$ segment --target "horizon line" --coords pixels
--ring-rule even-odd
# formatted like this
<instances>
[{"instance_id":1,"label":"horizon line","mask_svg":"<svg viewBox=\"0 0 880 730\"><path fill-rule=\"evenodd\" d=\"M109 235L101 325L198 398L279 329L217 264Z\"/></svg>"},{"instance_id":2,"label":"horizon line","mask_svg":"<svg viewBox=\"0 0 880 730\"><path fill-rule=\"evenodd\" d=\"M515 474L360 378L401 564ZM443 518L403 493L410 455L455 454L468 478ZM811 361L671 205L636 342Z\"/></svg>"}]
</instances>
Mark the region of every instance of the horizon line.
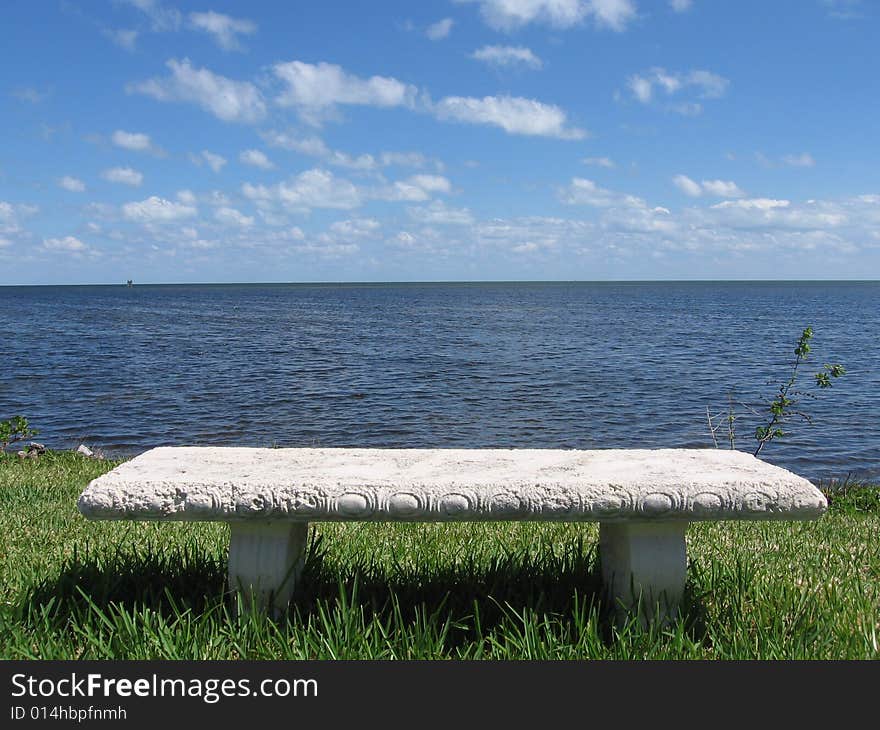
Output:
<instances>
[{"instance_id":1,"label":"horizon line","mask_svg":"<svg viewBox=\"0 0 880 730\"><path fill-rule=\"evenodd\" d=\"M127 281L94 283L38 283L0 284L0 288L29 287L102 287L157 286L328 286L413 285L492 284L614 284L637 283L879 283L880 279L789 279L755 278L753 279L502 279L398 280L327 280L305 281L216 281L210 282L188 281L155 281L133 282L129 285Z\"/></svg>"}]
</instances>

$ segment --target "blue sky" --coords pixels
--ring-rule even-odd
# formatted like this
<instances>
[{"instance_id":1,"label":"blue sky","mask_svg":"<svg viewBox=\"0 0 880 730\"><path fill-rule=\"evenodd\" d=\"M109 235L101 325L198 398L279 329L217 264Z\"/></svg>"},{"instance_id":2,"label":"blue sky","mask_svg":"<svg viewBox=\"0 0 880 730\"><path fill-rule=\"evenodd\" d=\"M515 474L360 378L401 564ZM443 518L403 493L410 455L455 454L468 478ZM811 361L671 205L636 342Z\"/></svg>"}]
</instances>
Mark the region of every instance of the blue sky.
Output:
<instances>
[{"instance_id":1,"label":"blue sky","mask_svg":"<svg viewBox=\"0 0 880 730\"><path fill-rule=\"evenodd\" d=\"M866 0L425 0L418 2L250 2L145 0L11 1L4 2L0 62L0 284L162 282L621 279L876 279L880 271L879 6Z\"/></svg>"}]
</instances>

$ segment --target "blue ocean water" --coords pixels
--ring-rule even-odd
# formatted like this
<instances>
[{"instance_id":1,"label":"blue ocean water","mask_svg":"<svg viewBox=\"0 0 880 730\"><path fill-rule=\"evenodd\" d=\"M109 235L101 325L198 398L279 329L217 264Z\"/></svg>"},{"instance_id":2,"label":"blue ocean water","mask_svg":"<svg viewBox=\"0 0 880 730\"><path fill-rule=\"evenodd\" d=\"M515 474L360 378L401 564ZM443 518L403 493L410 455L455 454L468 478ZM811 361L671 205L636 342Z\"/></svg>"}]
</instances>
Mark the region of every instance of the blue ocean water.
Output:
<instances>
[{"instance_id":1,"label":"blue ocean water","mask_svg":"<svg viewBox=\"0 0 880 730\"><path fill-rule=\"evenodd\" d=\"M799 382L805 385L824 362L842 362L849 373L801 404L814 423L790 422L790 438L767 445L761 457L811 478L880 478L880 282L639 282L630 283L534 283L0 287L0 419L22 413L52 449L86 444L109 454L132 454L160 445L609 448L614 447L713 447L705 413L726 411L729 398L762 410L788 375L797 337L806 325L814 327L813 351ZM758 418L738 404L737 447L752 452Z\"/></svg>"}]
</instances>

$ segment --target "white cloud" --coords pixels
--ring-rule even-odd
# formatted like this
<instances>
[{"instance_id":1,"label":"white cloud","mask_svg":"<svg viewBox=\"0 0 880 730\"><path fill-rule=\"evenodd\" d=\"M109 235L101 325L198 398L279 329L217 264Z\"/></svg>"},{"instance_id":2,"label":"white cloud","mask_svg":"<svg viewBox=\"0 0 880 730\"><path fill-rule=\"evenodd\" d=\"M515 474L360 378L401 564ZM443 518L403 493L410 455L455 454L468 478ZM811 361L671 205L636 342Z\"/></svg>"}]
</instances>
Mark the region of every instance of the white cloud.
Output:
<instances>
[{"instance_id":1,"label":"white cloud","mask_svg":"<svg viewBox=\"0 0 880 730\"><path fill-rule=\"evenodd\" d=\"M164 152L161 148L153 144L149 135L142 133L129 132L122 130L115 130L111 137L112 143L118 147L132 151L147 152L162 156Z\"/></svg>"},{"instance_id":2,"label":"white cloud","mask_svg":"<svg viewBox=\"0 0 880 730\"><path fill-rule=\"evenodd\" d=\"M353 255L360 250L359 244L344 244L320 242L307 242L302 244L296 245L290 248L295 252L301 254L316 255L330 259Z\"/></svg>"},{"instance_id":3,"label":"white cloud","mask_svg":"<svg viewBox=\"0 0 880 730\"><path fill-rule=\"evenodd\" d=\"M143 178L143 174L129 167L118 167L105 170L100 175L107 181L119 184L123 184L136 187L141 185Z\"/></svg>"},{"instance_id":4,"label":"white cloud","mask_svg":"<svg viewBox=\"0 0 880 730\"><path fill-rule=\"evenodd\" d=\"M103 32L113 43L127 51L134 51L136 48L136 44L139 33L135 30L125 29L105 29Z\"/></svg>"},{"instance_id":5,"label":"white cloud","mask_svg":"<svg viewBox=\"0 0 880 730\"><path fill-rule=\"evenodd\" d=\"M328 154L323 159L329 164L340 167L357 170L374 170L377 166L377 162L373 156L369 154L363 154L355 156L336 150L328 150Z\"/></svg>"},{"instance_id":6,"label":"white cloud","mask_svg":"<svg viewBox=\"0 0 880 730\"><path fill-rule=\"evenodd\" d=\"M163 78L153 78L139 83L129 84L126 88L127 92L144 94L165 102L173 101L194 103L223 121L253 123L260 121L266 115L266 106L257 87L249 82L233 80L212 72L205 68L194 68L188 58L181 60L171 59L165 64L171 71L171 76Z\"/></svg>"},{"instance_id":7,"label":"white cloud","mask_svg":"<svg viewBox=\"0 0 880 730\"><path fill-rule=\"evenodd\" d=\"M355 156L328 147L321 138L314 135L302 135L291 132L281 132L273 130L261 133L262 138L271 146L318 158L333 166L366 171L373 170L381 166L389 166L424 167L427 163L425 156L417 152L383 152L378 158L366 153Z\"/></svg>"},{"instance_id":8,"label":"white cloud","mask_svg":"<svg viewBox=\"0 0 880 730\"><path fill-rule=\"evenodd\" d=\"M452 188L450 181L443 176L431 175L414 175L402 181L396 181L392 184L371 191L367 194L374 198L387 201L420 202L429 200L433 193L450 193Z\"/></svg>"},{"instance_id":9,"label":"white cloud","mask_svg":"<svg viewBox=\"0 0 880 730\"><path fill-rule=\"evenodd\" d=\"M235 18L212 11L190 13L188 17L190 27L195 30L207 33L211 36L220 48L227 51L241 50L242 46L239 40L239 35L254 35L257 31L257 25L250 20Z\"/></svg>"},{"instance_id":10,"label":"white cloud","mask_svg":"<svg viewBox=\"0 0 880 730\"><path fill-rule=\"evenodd\" d=\"M33 236L21 226L20 219L26 217L34 215L40 210L36 205L24 204L13 204L0 200L0 248L7 248L17 244L33 246Z\"/></svg>"},{"instance_id":11,"label":"white cloud","mask_svg":"<svg viewBox=\"0 0 880 730\"><path fill-rule=\"evenodd\" d=\"M806 168L815 166L815 160L810 153L806 152L798 154L791 154L785 155L779 158L770 158L762 152L758 151L753 154L755 159L761 166L772 169L781 165L792 167Z\"/></svg>"},{"instance_id":12,"label":"white cloud","mask_svg":"<svg viewBox=\"0 0 880 730\"><path fill-rule=\"evenodd\" d=\"M729 84L729 80L717 74L704 70L693 70L683 78L682 84L686 86L696 86L703 98L718 98L724 95Z\"/></svg>"},{"instance_id":13,"label":"white cloud","mask_svg":"<svg viewBox=\"0 0 880 730\"><path fill-rule=\"evenodd\" d=\"M719 197L732 198L737 198L742 197L746 194L732 181L714 180L703 180L701 184L703 189L707 194Z\"/></svg>"},{"instance_id":14,"label":"white cloud","mask_svg":"<svg viewBox=\"0 0 880 730\"><path fill-rule=\"evenodd\" d=\"M164 5L158 0L122 0L147 15L151 22L152 31L160 32L175 31L180 28L182 20L182 15L176 8Z\"/></svg>"},{"instance_id":15,"label":"white cloud","mask_svg":"<svg viewBox=\"0 0 880 730\"><path fill-rule=\"evenodd\" d=\"M349 74L339 66L327 63L311 64L298 61L275 64L273 69L277 77L286 83L286 88L275 100L281 107L294 107L305 122L319 125L324 118L334 115L338 105L357 105L416 108L417 89L394 78L375 76L365 79ZM512 134L548 136L564 139L581 139L588 135L584 130L568 126L566 114L561 108L526 98L506 96L488 96L483 98L448 96L433 104L425 93L420 100L420 108L431 113L439 119L498 126ZM326 156L326 151L322 150L320 156Z\"/></svg>"},{"instance_id":16,"label":"white cloud","mask_svg":"<svg viewBox=\"0 0 880 730\"><path fill-rule=\"evenodd\" d=\"M430 194L420 187L404 181L397 181L392 184L376 190L371 197L392 202L424 202L431 198Z\"/></svg>"},{"instance_id":17,"label":"white cloud","mask_svg":"<svg viewBox=\"0 0 880 730\"><path fill-rule=\"evenodd\" d=\"M179 190L176 196L179 201L184 204L192 206L196 204L197 200L195 194L191 191L187 189Z\"/></svg>"},{"instance_id":18,"label":"white cloud","mask_svg":"<svg viewBox=\"0 0 880 730\"><path fill-rule=\"evenodd\" d=\"M528 47L513 46L487 45L473 52L470 57L496 67L509 67L522 66L537 69L542 68L542 61Z\"/></svg>"},{"instance_id":19,"label":"white cloud","mask_svg":"<svg viewBox=\"0 0 880 730\"><path fill-rule=\"evenodd\" d=\"M714 205L707 209L688 209L683 216L689 223L707 230L727 230L729 237L739 240L761 237L766 241L790 239L792 245L812 247L819 243L826 245L830 243L853 245L864 243L865 230L877 225L878 217L855 199L840 202L811 200L798 204L788 200L758 198L745 200L727 201Z\"/></svg>"},{"instance_id":20,"label":"white cloud","mask_svg":"<svg viewBox=\"0 0 880 730\"><path fill-rule=\"evenodd\" d=\"M650 103L655 95L655 89L660 89L668 96L687 90L695 91L700 99L718 98L724 95L729 84L729 80L717 74L704 70L692 70L686 73L670 72L661 67L655 67L645 72L629 76L626 83L634 99L644 104ZM702 110L702 106L694 102L685 102L671 107L673 111L689 115L699 114Z\"/></svg>"},{"instance_id":21,"label":"white cloud","mask_svg":"<svg viewBox=\"0 0 880 730\"><path fill-rule=\"evenodd\" d=\"M213 190L205 198L205 202L215 207L230 206L231 202L228 196L220 190Z\"/></svg>"},{"instance_id":22,"label":"white cloud","mask_svg":"<svg viewBox=\"0 0 880 730\"><path fill-rule=\"evenodd\" d=\"M606 27L619 32L625 30L627 24L635 19L637 15L635 3L630 0L593 0L589 3L590 11L596 24L602 27Z\"/></svg>"},{"instance_id":23,"label":"white cloud","mask_svg":"<svg viewBox=\"0 0 880 730\"><path fill-rule=\"evenodd\" d=\"M471 232L471 236L479 246L513 252L519 254L558 250L580 240L591 238L595 232L595 225L591 222L545 217L523 217L512 219L496 219L476 223Z\"/></svg>"},{"instance_id":24,"label":"white cloud","mask_svg":"<svg viewBox=\"0 0 880 730\"><path fill-rule=\"evenodd\" d=\"M418 89L391 77L375 76L363 78L348 73L338 65L326 63L311 64L297 61L276 64L273 68L274 73L287 87L275 99L280 106L296 108L304 120L317 125L325 116L333 114L338 105L358 105L388 108L402 106L413 107Z\"/></svg>"},{"instance_id":25,"label":"white cloud","mask_svg":"<svg viewBox=\"0 0 880 730\"><path fill-rule=\"evenodd\" d=\"M142 133L132 133L121 130L116 130L112 136L112 142L117 146L127 149L137 151L145 151L151 148L150 136Z\"/></svg>"},{"instance_id":26,"label":"white cloud","mask_svg":"<svg viewBox=\"0 0 880 730\"><path fill-rule=\"evenodd\" d=\"M381 228L380 222L374 219L368 219L361 218L334 222L329 229L331 235L347 239L358 238L367 238L377 235Z\"/></svg>"},{"instance_id":27,"label":"white cloud","mask_svg":"<svg viewBox=\"0 0 880 730\"><path fill-rule=\"evenodd\" d=\"M271 130L261 133L262 138L271 146L297 152L309 156L325 158L330 156L332 152L320 137L313 135L302 135Z\"/></svg>"},{"instance_id":28,"label":"white cloud","mask_svg":"<svg viewBox=\"0 0 880 730\"><path fill-rule=\"evenodd\" d=\"M448 37L454 24L454 20L450 18L445 18L427 27L425 35L431 40L436 41L441 40Z\"/></svg>"},{"instance_id":29,"label":"white cloud","mask_svg":"<svg viewBox=\"0 0 880 730\"><path fill-rule=\"evenodd\" d=\"M682 13L687 11L691 9L692 5L692 0L670 0L670 5L673 10L678 13Z\"/></svg>"},{"instance_id":30,"label":"white cloud","mask_svg":"<svg viewBox=\"0 0 880 730\"><path fill-rule=\"evenodd\" d=\"M764 212L781 208L788 208L792 203L787 200L782 200L762 198L750 199L731 201L726 201L711 206L715 210L734 209L753 211L760 211Z\"/></svg>"},{"instance_id":31,"label":"white cloud","mask_svg":"<svg viewBox=\"0 0 880 730\"><path fill-rule=\"evenodd\" d=\"M116 216L116 208L108 203L95 202L90 202L83 208L83 212L86 216L95 218L108 220Z\"/></svg>"},{"instance_id":32,"label":"white cloud","mask_svg":"<svg viewBox=\"0 0 880 730\"><path fill-rule=\"evenodd\" d=\"M62 238L52 238L44 239L43 245L46 250L53 251L70 252L81 253L88 250L88 246L74 236L67 236Z\"/></svg>"},{"instance_id":33,"label":"white cloud","mask_svg":"<svg viewBox=\"0 0 880 730\"><path fill-rule=\"evenodd\" d=\"M756 198L724 201L707 207L689 206L674 214L666 208L648 206L641 198L600 188L590 181L575 180L560 193L564 202L585 204L597 209L596 230L584 247L595 251L596 246L626 254L642 252L685 251L716 256L722 251L736 255L749 251L766 251L778 256L785 251L831 250L844 254L851 253L863 246L872 246L870 232L880 225L880 206L868 202L873 196L862 196L842 201L809 200L798 204L782 199ZM528 243L520 238L519 246Z\"/></svg>"},{"instance_id":34,"label":"white cloud","mask_svg":"<svg viewBox=\"0 0 880 730\"><path fill-rule=\"evenodd\" d=\"M376 238L380 233L381 225L377 220L365 218L358 218L334 222L326 231L312 237L307 236L297 227L274 233L270 238L277 243L295 242L286 250L294 253L320 256L324 258L335 258L352 255L360 250L360 245L355 241L367 238Z\"/></svg>"},{"instance_id":35,"label":"white cloud","mask_svg":"<svg viewBox=\"0 0 880 730\"><path fill-rule=\"evenodd\" d=\"M197 154L190 154L190 160L198 166L205 164L215 173L219 173L227 163L227 159L220 155L207 150L203 150Z\"/></svg>"},{"instance_id":36,"label":"white cloud","mask_svg":"<svg viewBox=\"0 0 880 730\"><path fill-rule=\"evenodd\" d=\"M406 205L403 224L389 230L373 217L352 216L328 225L321 233L304 233L290 224L289 213L307 211L318 189L324 188L325 198L337 199L334 185L342 189L353 184L319 169L324 183L304 175L284 181L288 202L282 201L282 185L251 186L244 197L251 198L260 216L228 200L219 207L230 211L208 209L205 194L198 194L209 215L196 225L195 201L188 191L178 191L174 204L192 208L192 215L166 226L155 225L176 215L155 204L146 214L123 209L125 219L145 224L151 240L182 252L204 249L253 251L263 245L267 255L348 256L364 241L381 240L388 256L453 257L465 263L493 257L537 257L576 267L584 261L625 260L682 252L690 263L729 261L760 251L783 264L811 251L814 257L880 249L880 190L843 200L810 200L803 202L762 198L727 200L713 205L703 182L699 184L703 194L675 211L651 206L638 196L603 188L592 181L575 178L560 191L560 200L585 207L576 209L585 219L556 217L479 220L466 208L454 208L439 200ZM381 186L353 185L352 200L364 205L393 192L393 182ZM8 242L3 254L27 240L3 230L3 221L24 213L10 204L0 205L0 240ZM401 181L415 189L417 181L430 188L451 190L453 185L414 176ZM43 250L41 237L32 248ZM101 235L124 234L108 230Z\"/></svg>"},{"instance_id":37,"label":"white cloud","mask_svg":"<svg viewBox=\"0 0 880 730\"><path fill-rule=\"evenodd\" d=\"M4 200L0 200L0 222L12 224L15 224L19 215L28 216L39 212L39 208L34 205L18 204L8 203Z\"/></svg>"},{"instance_id":38,"label":"white cloud","mask_svg":"<svg viewBox=\"0 0 880 730\"><path fill-rule=\"evenodd\" d=\"M627 84L635 98L642 103L647 103L651 100L653 92L651 81L643 77L637 75L633 75L627 80Z\"/></svg>"},{"instance_id":39,"label":"white cloud","mask_svg":"<svg viewBox=\"0 0 880 730\"><path fill-rule=\"evenodd\" d=\"M783 161L786 165L796 167L811 167L815 166L815 159L808 153L805 152L798 155L787 155L783 157Z\"/></svg>"},{"instance_id":40,"label":"white cloud","mask_svg":"<svg viewBox=\"0 0 880 730\"><path fill-rule=\"evenodd\" d=\"M434 114L441 120L451 119L460 122L498 126L509 133L514 134L552 137L569 140L584 139L587 135L585 130L568 126L566 113L559 107L520 97L500 96L488 96L481 99L472 97L445 97L433 106Z\"/></svg>"},{"instance_id":41,"label":"white cloud","mask_svg":"<svg viewBox=\"0 0 880 730\"><path fill-rule=\"evenodd\" d=\"M85 183L80 179L70 176L64 176L58 180L58 185L64 189L73 192L84 192L86 189Z\"/></svg>"},{"instance_id":42,"label":"white cloud","mask_svg":"<svg viewBox=\"0 0 880 730\"><path fill-rule=\"evenodd\" d=\"M472 2L479 3L481 13L486 23L495 30L511 31L531 23L545 24L558 28L568 28L581 23L588 18L592 19L596 25L621 32L637 15L633 0L456 0L461 3Z\"/></svg>"},{"instance_id":43,"label":"white cloud","mask_svg":"<svg viewBox=\"0 0 880 730\"><path fill-rule=\"evenodd\" d=\"M451 189L451 184L449 180L443 176L435 175L420 174L409 177L408 182L428 192L450 193Z\"/></svg>"},{"instance_id":44,"label":"white cloud","mask_svg":"<svg viewBox=\"0 0 880 730\"><path fill-rule=\"evenodd\" d=\"M635 234L644 234L654 236L669 236L677 233L680 226L668 209L661 207L649 207L639 200L643 204L613 208L604 213L600 222L600 226L603 230L619 234L622 238Z\"/></svg>"},{"instance_id":45,"label":"white cloud","mask_svg":"<svg viewBox=\"0 0 880 730\"><path fill-rule=\"evenodd\" d=\"M167 223L194 217L199 213L194 206L173 202L156 196L152 196L142 201L126 203L122 207L124 217L132 221L143 223Z\"/></svg>"},{"instance_id":46,"label":"white cloud","mask_svg":"<svg viewBox=\"0 0 880 730\"><path fill-rule=\"evenodd\" d=\"M595 208L595 222L554 218L481 221L456 231L464 248L469 241L516 254L534 254L557 251L566 257L582 255L644 256L683 250L697 262L702 255L717 260L720 255L736 257L748 252L763 251L775 258L787 255L799 255L805 251L830 251L845 255L863 248L876 247L880 237L872 235L880 222L880 196L867 195L840 201L811 200L798 204L784 200L760 199L728 201L707 207L689 206L676 213L661 207L650 208L641 198L588 185L578 190L583 201ZM400 248L418 249L422 237L410 236L410 245L398 244Z\"/></svg>"},{"instance_id":47,"label":"white cloud","mask_svg":"<svg viewBox=\"0 0 880 730\"><path fill-rule=\"evenodd\" d=\"M479 2L481 15L489 26L497 30L510 31L533 22L542 23L561 28L571 27L583 21L587 13L586 3L581 0L458 0L462 2Z\"/></svg>"},{"instance_id":48,"label":"white cloud","mask_svg":"<svg viewBox=\"0 0 880 730\"><path fill-rule=\"evenodd\" d=\"M684 193L689 196L696 197L700 196L702 193L702 188L697 182L682 174L678 174L673 179L673 183Z\"/></svg>"},{"instance_id":49,"label":"white cloud","mask_svg":"<svg viewBox=\"0 0 880 730\"><path fill-rule=\"evenodd\" d=\"M471 225L474 221L473 214L466 208L450 208L442 200L435 200L427 206L408 208L407 212L413 220L423 224L438 225Z\"/></svg>"},{"instance_id":50,"label":"white cloud","mask_svg":"<svg viewBox=\"0 0 880 730\"><path fill-rule=\"evenodd\" d=\"M650 207L643 199L633 195L601 188L593 181L581 178L573 178L569 186L559 191L561 201L571 205L584 205L600 209L601 213L599 225L601 229L623 233L668 234L675 230L676 223L668 209L661 207Z\"/></svg>"},{"instance_id":51,"label":"white cloud","mask_svg":"<svg viewBox=\"0 0 880 730\"><path fill-rule=\"evenodd\" d=\"M214 216L217 221L224 224L242 227L249 227L253 225L255 218L246 216L236 209L229 207L222 207L215 210Z\"/></svg>"},{"instance_id":52,"label":"white cloud","mask_svg":"<svg viewBox=\"0 0 880 730\"><path fill-rule=\"evenodd\" d=\"M241 152L239 158L242 163L246 164L266 170L273 169L275 166L262 151L254 149L249 149Z\"/></svg>"},{"instance_id":53,"label":"white cloud","mask_svg":"<svg viewBox=\"0 0 880 730\"><path fill-rule=\"evenodd\" d=\"M208 250L217 248L219 244L216 240L210 240L198 238L199 239L193 239L188 242L188 247L199 250Z\"/></svg>"},{"instance_id":54,"label":"white cloud","mask_svg":"<svg viewBox=\"0 0 880 730\"><path fill-rule=\"evenodd\" d=\"M413 175L403 180L367 187L361 187L324 169L315 168L304 172L290 179L271 186L248 183L242 185L242 194L264 211L270 211L277 204L296 212L308 212L311 208L350 209L359 207L369 200L378 200L390 202L425 202L435 194L449 193L452 189L451 182L443 176L421 174Z\"/></svg>"},{"instance_id":55,"label":"white cloud","mask_svg":"<svg viewBox=\"0 0 880 730\"><path fill-rule=\"evenodd\" d=\"M614 161L607 157L587 157L582 160L585 165L597 166L611 169L616 167Z\"/></svg>"},{"instance_id":56,"label":"white cloud","mask_svg":"<svg viewBox=\"0 0 880 730\"><path fill-rule=\"evenodd\" d=\"M701 184L682 174L678 174L673 179L673 183L683 192L687 195L693 197L698 197L705 193L710 196L730 198L737 198L746 195L733 181L713 180L703 180Z\"/></svg>"},{"instance_id":57,"label":"white cloud","mask_svg":"<svg viewBox=\"0 0 880 730\"><path fill-rule=\"evenodd\" d=\"M316 168L304 172L289 180L270 187L245 183L242 187L242 193L251 200L266 202L274 201L294 210L307 211L312 208L349 209L359 207L363 202L363 196L360 190L350 181L334 176L332 172Z\"/></svg>"},{"instance_id":58,"label":"white cloud","mask_svg":"<svg viewBox=\"0 0 880 730\"><path fill-rule=\"evenodd\" d=\"M798 203L783 199L754 198L739 200L729 200L705 208L687 207L676 216L676 228L658 244L663 248L673 250L703 251L713 255L721 251L734 253L764 251L778 256L786 251L832 250L839 253L850 253L865 245L870 230L880 222L880 211L873 210L859 198L837 201L810 200Z\"/></svg>"},{"instance_id":59,"label":"white cloud","mask_svg":"<svg viewBox=\"0 0 880 730\"><path fill-rule=\"evenodd\" d=\"M242 184L242 193L246 198L259 204L270 202L278 198L277 192L277 188L271 188L265 185L246 182Z\"/></svg>"},{"instance_id":60,"label":"white cloud","mask_svg":"<svg viewBox=\"0 0 880 730\"><path fill-rule=\"evenodd\" d=\"M424 167L427 163L427 159L422 153L416 152L382 152L380 156L380 161L383 166L397 166L419 168Z\"/></svg>"},{"instance_id":61,"label":"white cloud","mask_svg":"<svg viewBox=\"0 0 880 730\"><path fill-rule=\"evenodd\" d=\"M268 205L257 201L257 213L261 221L267 225L275 228L287 226L289 222L287 211L276 211L268 209Z\"/></svg>"},{"instance_id":62,"label":"white cloud","mask_svg":"<svg viewBox=\"0 0 880 730\"><path fill-rule=\"evenodd\" d=\"M568 187L560 190L560 197L563 202L572 205L585 205L602 208L615 206L638 207L644 207L645 203L638 197L609 190L600 187L592 180L577 177L572 179Z\"/></svg>"},{"instance_id":63,"label":"white cloud","mask_svg":"<svg viewBox=\"0 0 880 730\"><path fill-rule=\"evenodd\" d=\"M422 256L447 257L461 252L460 241L450 235L450 229L440 230L427 226L423 226L417 231L400 231L392 237L386 239L385 246L390 249L394 249L405 254L416 254Z\"/></svg>"}]
</instances>

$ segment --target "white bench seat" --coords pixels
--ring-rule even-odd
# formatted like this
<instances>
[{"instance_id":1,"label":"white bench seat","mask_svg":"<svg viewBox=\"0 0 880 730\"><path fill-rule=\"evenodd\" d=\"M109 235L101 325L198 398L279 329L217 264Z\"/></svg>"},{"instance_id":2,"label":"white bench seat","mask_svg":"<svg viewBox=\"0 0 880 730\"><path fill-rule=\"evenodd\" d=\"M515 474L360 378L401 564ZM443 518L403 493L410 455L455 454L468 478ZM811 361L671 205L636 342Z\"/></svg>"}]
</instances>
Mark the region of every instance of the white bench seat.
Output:
<instances>
[{"instance_id":1,"label":"white bench seat","mask_svg":"<svg viewBox=\"0 0 880 730\"><path fill-rule=\"evenodd\" d=\"M488 449L269 449L225 447L168 447L152 449L93 481L81 495L77 507L89 519L224 521L230 523L229 587L243 590L248 597L283 611L294 591L304 554L309 521L600 521L600 552L605 585L620 606L661 604L664 616L677 609L686 577L685 529L689 522L704 520L804 520L818 517L828 508L824 495L807 480L741 452L711 449L607 450Z\"/></svg>"}]
</instances>

